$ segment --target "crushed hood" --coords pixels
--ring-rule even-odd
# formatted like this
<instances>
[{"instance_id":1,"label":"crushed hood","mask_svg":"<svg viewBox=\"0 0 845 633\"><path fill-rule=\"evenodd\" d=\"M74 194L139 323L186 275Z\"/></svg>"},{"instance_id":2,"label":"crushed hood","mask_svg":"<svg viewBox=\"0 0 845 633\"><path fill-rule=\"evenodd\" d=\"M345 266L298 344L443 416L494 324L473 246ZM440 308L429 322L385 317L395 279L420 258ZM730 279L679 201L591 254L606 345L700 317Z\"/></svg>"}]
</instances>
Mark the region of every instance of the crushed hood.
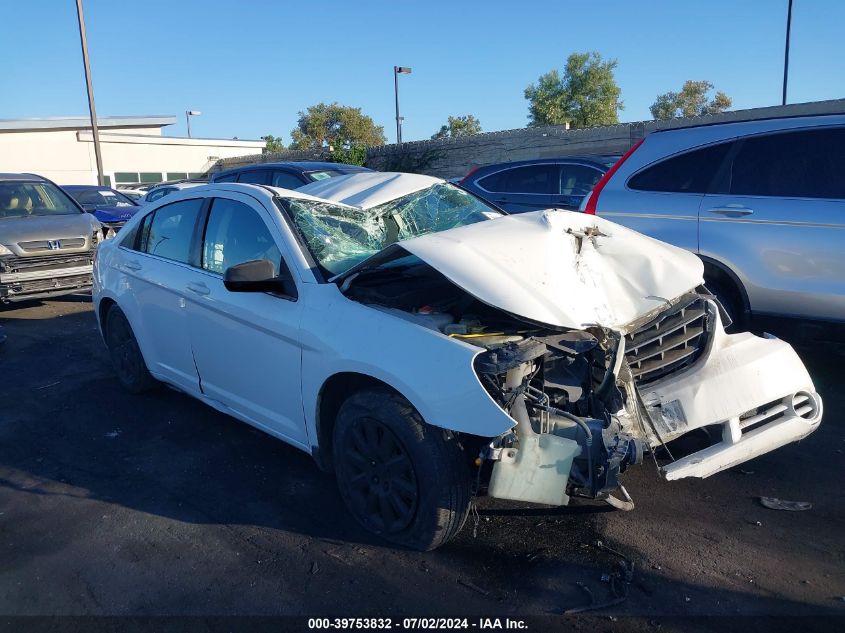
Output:
<instances>
[{"instance_id":1,"label":"crushed hood","mask_svg":"<svg viewBox=\"0 0 845 633\"><path fill-rule=\"evenodd\" d=\"M597 325L619 330L703 283L703 263L694 254L643 235L599 217L570 211L547 210L504 217L403 241L398 244L437 270L458 286L485 303L535 322L566 328L580 328Z\"/></svg>"},{"instance_id":2,"label":"crushed hood","mask_svg":"<svg viewBox=\"0 0 845 633\"><path fill-rule=\"evenodd\" d=\"M359 172L325 179L310 183L297 189L297 193L305 194L329 201L359 208L365 210L422 190L445 181L441 179L425 175L394 172Z\"/></svg>"}]
</instances>

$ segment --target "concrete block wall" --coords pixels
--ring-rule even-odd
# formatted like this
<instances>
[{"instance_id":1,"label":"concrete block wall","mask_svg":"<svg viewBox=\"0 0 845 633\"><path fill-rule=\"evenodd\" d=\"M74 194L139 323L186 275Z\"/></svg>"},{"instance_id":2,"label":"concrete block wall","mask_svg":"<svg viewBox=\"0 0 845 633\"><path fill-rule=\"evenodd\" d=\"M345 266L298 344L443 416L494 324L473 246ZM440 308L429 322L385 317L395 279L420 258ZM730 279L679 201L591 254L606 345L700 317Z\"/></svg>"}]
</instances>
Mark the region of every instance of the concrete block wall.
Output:
<instances>
[{"instance_id":1,"label":"concrete block wall","mask_svg":"<svg viewBox=\"0 0 845 633\"><path fill-rule=\"evenodd\" d=\"M464 176L473 166L494 163L581 154L621 154L650 132L662 129L778 117L845 113L845 99L731 111L715 115L673 119L666 121L648 121L579 129L568 129L564 126L537 127L484 133L472 136L450 139L426 140L369 148L367 155L367 166L380 170L395 171L412 171L445 178ZM258 162L309 160L327 160L327 150L307 150L223 159L217 166L222 169Z\"/></svg>"}]
</instances>

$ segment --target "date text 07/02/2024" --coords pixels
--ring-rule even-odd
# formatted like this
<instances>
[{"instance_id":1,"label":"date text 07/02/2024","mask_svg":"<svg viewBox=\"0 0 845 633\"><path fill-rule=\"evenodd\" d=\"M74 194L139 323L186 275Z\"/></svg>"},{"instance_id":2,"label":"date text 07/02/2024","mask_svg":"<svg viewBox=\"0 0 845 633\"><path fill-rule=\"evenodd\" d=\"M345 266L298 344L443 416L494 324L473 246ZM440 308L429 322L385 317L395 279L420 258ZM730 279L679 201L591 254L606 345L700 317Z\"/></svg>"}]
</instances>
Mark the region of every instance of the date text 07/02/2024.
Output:
<instances>
[{"instance_id":1,"label":"date text 07/02/2024","mask_svg":"<svg viewBox=\"0 0 845 633\"><path fill-rule=\"evenodd\" d=\"M488 618L482 617L477 619L463 618L417 618L407 617L395 621L391 618L308 618L308 630L363 630L367 629L384 630L435 630L458 629L469 630L473 629L484 630L525 630L529 628L525 620L508 618Z\"/></svg>"}]
</instances>

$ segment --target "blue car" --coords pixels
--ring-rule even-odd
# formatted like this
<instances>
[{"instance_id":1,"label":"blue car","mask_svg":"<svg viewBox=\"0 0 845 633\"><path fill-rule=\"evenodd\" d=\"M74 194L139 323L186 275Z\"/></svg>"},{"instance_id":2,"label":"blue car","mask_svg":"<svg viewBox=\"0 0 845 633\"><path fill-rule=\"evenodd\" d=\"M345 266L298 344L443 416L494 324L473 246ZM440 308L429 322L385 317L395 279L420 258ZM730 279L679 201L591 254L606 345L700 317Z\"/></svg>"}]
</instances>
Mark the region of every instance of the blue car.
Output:
<instances>
[{"instance_id":1,"label":"blue car","mask_svg":"<svg viewBox=\"0 0 845 633\"><path fill-rule=\"evenodd\" d=\"M288 162L258 163L234 168L219 172L210 175L209 182L219 183L224 182L236 182L268 185L292 190L297 189L307 184L333 177L356 173L373 171L367 168L355 165L329 162L303 161Z\"/></svg>"},{"instance_id":2,"label":"blue car","mask_svg":"<svg viewBox=\"0 0 845 633\"><path fill-rule=\"evenodd\" d=\"M577 210L584 197L619 158L618 156L587 155L556 158L546 158L488 165L474 168L457 184L509 213L519 213L551 208Z\"/></svg>"},{"instance_id":3,"label":"blue car","mask_svg":"<svg viewBox=\"0 0 845 633\"><path fill-rule=\"evenodd\" d=\"M105 186L91 185L66 185L62 187L87 212L92 213L103 226L104 238L112 238L120 229L141 207L135 201L118 191Z\"/></svg>"}]
</instances>

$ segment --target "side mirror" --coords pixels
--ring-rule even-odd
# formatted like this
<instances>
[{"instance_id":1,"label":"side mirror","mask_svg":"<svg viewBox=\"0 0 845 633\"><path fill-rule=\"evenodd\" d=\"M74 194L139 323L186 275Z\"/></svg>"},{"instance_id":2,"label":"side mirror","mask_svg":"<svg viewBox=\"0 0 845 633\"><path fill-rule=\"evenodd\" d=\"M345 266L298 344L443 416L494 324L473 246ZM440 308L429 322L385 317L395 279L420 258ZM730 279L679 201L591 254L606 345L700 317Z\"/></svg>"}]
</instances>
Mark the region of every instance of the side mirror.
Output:
<instances>
[{"instance_id":1,"label":"side mirror","mask_svg":"<svg viewBox=\"0 0 845 633\"><path fill-rule=\"evenodd\" d=\"M224 284L227 290L234 292L268 292L282 295L293 298L297 298L297 291L291 274L283 260L277 275L275 265L269 260L264 259L244 262L228 268L224 273Z\"/></svg>"}]
</instances>

